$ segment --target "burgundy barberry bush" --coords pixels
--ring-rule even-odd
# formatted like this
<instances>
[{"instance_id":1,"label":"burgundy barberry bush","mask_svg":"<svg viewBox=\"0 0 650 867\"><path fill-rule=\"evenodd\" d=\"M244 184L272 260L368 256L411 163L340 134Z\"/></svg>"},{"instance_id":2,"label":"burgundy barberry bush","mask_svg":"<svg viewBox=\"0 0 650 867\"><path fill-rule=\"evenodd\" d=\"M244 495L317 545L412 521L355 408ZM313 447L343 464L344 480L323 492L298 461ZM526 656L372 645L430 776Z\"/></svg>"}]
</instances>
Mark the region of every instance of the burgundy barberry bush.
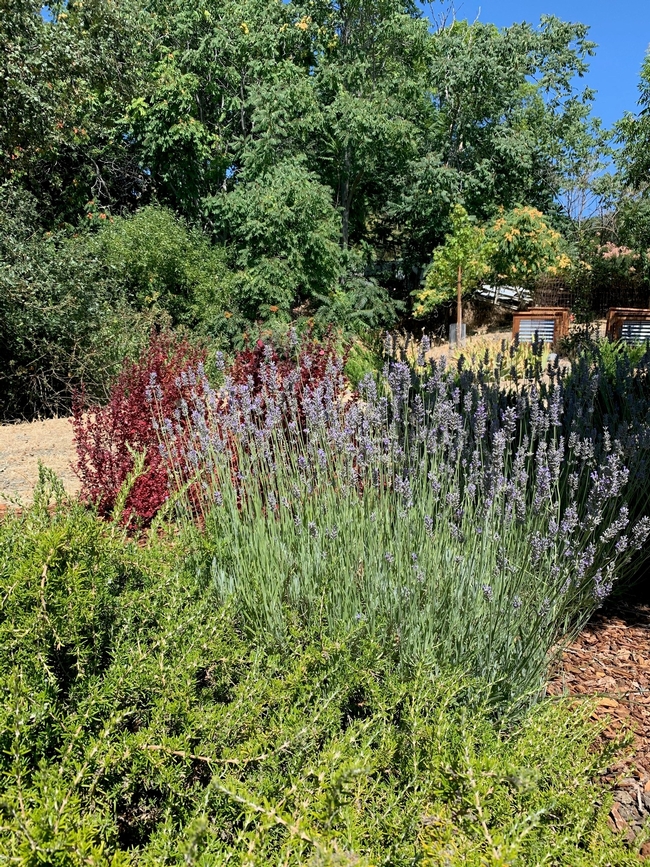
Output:
<instances>
[{"instance_id":1,"label":"burgundy barberry bush","mask_svg":"<svg viewBox=\"0 0 650 867\"><path fill-rule=\"evenodd\" d=\"M179 391L178 383L181 372L204 361L207 352L170 333L153 333L147 352L137 361L127 363L112 389L109 402L106 406L85 408L81 394L76 397L73 412L74 437L77 455L76 471L81 481L81 497L96 506L101 516L111 515L119 491L133 467L133 457L128 447L138 452L146 451L144 472L136 481L127 498L123 516L125 521L136 518L145 524L150 522L169 495L167 468L160 454L158 433L155 428L154 417L157 412L170 418L182 395ZM155 386L157 408L151 405L151 383Z\"/></svg>"}]
</instances>

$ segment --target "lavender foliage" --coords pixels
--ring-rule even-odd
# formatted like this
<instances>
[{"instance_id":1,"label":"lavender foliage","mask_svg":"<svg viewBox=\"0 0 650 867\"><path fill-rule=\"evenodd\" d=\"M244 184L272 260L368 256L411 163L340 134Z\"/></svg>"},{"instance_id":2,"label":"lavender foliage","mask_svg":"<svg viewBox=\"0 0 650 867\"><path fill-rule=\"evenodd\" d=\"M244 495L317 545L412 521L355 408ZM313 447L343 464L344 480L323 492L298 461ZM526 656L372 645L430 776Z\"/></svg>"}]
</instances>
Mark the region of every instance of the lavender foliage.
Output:
<instances>
[{"instance_id":1,"label":"lavender foliage","mask_svg":"<svg viewBox=\"0 0 650 867\"><path fill-rule=\"evenodd\" d=\"M260 388L234 383L225 370L221 386L212 388L203 370L186 371L181 378L189 404L180 401L175 423L160 417L158 429L179 505L189 519L227 540L227 554L213 569L213 587L221 602L233 601L246 628L270 640L285 641L292 612L337 636L359 627L358 611L364 611L363 628L379 636L403 664L428 665L434 670L457 666L492 681L504 701L538 688L558 637L580 624L603 601L639 555L649 535L647 476L650 454L650 398L644 389L629 389L627 401L609 414L602 414L602 397L611 398L611 389L591 357L577 359L569 376L558 368L543 370L536 348L518 373L518 349L477 360L463 359L455 366L423 360L429 346L422 347L414 366L390 359L388 339L383 376L362 381L356 394L347 387L341 359L331 363L325 379L297 390L295 380L279 377L270 351L262 368Z\"/></svg>"}]
</instances>

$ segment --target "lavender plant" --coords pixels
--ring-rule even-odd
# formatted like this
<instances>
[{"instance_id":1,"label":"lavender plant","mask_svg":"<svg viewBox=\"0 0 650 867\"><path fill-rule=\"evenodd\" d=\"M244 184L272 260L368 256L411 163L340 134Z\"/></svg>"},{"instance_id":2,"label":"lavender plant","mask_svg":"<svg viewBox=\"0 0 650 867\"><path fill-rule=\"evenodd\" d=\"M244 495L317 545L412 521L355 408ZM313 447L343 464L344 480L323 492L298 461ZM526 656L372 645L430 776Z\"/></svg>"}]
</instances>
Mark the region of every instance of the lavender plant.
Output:
<instances>
[{"instance_id":1,"label":"lavender plant","mask_svg":"<svg viewBox=\"0 0 650 867\"><path fill-rule=\"evenodd\" d=\"M493 700L506 702L538 691L558 638L579 627L625 573L650 532L643 484L650 452L648 401L632 408L635 423L600 415L598 371L586 362L567 377L557 367L544 370L537 354L522 376L509 372L509 350L499 356L468 368L460 358L457 365L388 362L379 382L367 376L354 394L346 390L341 362L331 361L325 380L297 391L291 377L278 377L270 350L259 387L236 384L226 375L221 386L213 389L201 368L186 371L179 385L190 389L191 401L181 401L173 419L160 417L161 453L168 464L179 514L228 541L227 554L212 562L212 582L220 600L234 604L245 627L269 641L284 642L292 616L335 638L361 629L380 639L401 665L425 665L435 672L459 667L490 682ZM155 404L156 382L151 381L151 401Z\"/></svg>"}]
</instances>

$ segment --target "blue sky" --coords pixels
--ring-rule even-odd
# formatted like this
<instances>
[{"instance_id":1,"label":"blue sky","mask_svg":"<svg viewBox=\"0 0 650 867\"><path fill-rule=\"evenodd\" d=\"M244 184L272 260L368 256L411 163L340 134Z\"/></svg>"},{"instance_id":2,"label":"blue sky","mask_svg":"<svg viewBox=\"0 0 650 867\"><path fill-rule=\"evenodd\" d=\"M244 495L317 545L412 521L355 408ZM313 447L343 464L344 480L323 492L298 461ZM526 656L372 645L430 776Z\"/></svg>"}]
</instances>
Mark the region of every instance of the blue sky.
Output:
<instances>
[{"instance_id":1,"label":"blue sky","mask_svg":"<svg viewBox=\"0 0 650 867\"><path fill-rule=\"evenodd\" d=\"M597 91L593 113L601 117L605 126L611 126L626 110L635 111L638 95L637 86L640 68L650 41L650 0L547 0L455 0L457 18L472 20L477 17L483 22L505 27L516 21L526 21L537 24L542 14L552 14L569 21L579 21L591 26L590 39L598 44L596 56L590 60L590 71L583 81Z\"/></svg>"}]
</instances>

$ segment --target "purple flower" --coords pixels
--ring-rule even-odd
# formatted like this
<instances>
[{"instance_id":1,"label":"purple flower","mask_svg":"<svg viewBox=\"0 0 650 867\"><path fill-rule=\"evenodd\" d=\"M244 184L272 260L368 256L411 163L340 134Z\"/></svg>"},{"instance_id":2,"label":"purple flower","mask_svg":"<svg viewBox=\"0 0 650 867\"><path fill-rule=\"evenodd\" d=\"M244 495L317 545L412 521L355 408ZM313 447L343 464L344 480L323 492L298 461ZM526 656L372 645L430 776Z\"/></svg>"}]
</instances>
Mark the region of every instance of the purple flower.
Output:
<instances>
[{"instance_id":1,"label":"purple flower","mask_svg":"<svg viewBox=\"0 0 650 867\"><path fill-rule=\"evenodd\" d=\"M549 406L549 416L550 424L554 426L560 426L561 422L560 418L562 411L562 389L559 383L554 386Z\"/></svg>"},{"instance_id":2,"label":"purple flower","mask_svg":"<svg viewBox=\"0 0 650 867\"><path fill-rule=\"evenodd\" d=\"M543 538L539 532L535 532L530 538L529 542L531 550L531 561L532 565L536 565L540 560L547 546L547 541Z\"/></svg>"},{"instance_id":3,"label":"purple flower","mask_svg":"<svg viewBox=\"0 0 650 867\"><path fill-rule=\"evenodd\" d=\"M621 554L627 549L628 545L628 538L626 535L622 535L616 543L615 548L617 555Z\"/></svg>"},{"instance_id":4,"label":"purple flower","mask_svg":"<svg viewBox=\"0 0 650 867\"><path fill-rule=\"evenodd\" d=\"M536 475L536 484L533 508L536 513L539 513L543 506L549 502L551 494L551 490L552 476L549 467L543 464L538 451L538 463Z\"/></svg>"},{"instance_id":5,"label":"purple flower","mask_svg":"<svg viewBox=\"0 0 650 867\"><path fill-rule=\"evenodd\" d=\"M567 536L571 535L578 525L578 513L575 504L571 504L566 510L560 524L560 532L562 536Z\"/></svg>"},{"instance_id":6,"label":"purple flower","mask_svg":"<svg viewBox=\"0 0 650 867\"><path fill-rule=\"evenodd\" d=\"M646 517L642 517L635 525L632 530L632 543L635 550L640 549L647 539L650 534L650 518Z\"/></svg>"},{"instance_id":7,"label":"purple flower","mask_svg":"<svg viewBox=\"0 0 650 867\"><path fill-rule=\"evenodd\" d=\"M484 402L480 401L475 412L473 421L474 427L474 432L477 440L481 440L484 436L486 432L487 410Z\"/></svg>"},{"instance_id":8,"label":"purple flower","mask_svg":"<svg viewBox=\"0 0 650 867\"><path fill-rule=\"evenodd\" d=\"M599 569L594 575L594 580L593 595L595 600L600 604L608 597L611 592L613 586L613 582L609 576L604 578L601 570Z\"/></svg>"}]
</instances>

